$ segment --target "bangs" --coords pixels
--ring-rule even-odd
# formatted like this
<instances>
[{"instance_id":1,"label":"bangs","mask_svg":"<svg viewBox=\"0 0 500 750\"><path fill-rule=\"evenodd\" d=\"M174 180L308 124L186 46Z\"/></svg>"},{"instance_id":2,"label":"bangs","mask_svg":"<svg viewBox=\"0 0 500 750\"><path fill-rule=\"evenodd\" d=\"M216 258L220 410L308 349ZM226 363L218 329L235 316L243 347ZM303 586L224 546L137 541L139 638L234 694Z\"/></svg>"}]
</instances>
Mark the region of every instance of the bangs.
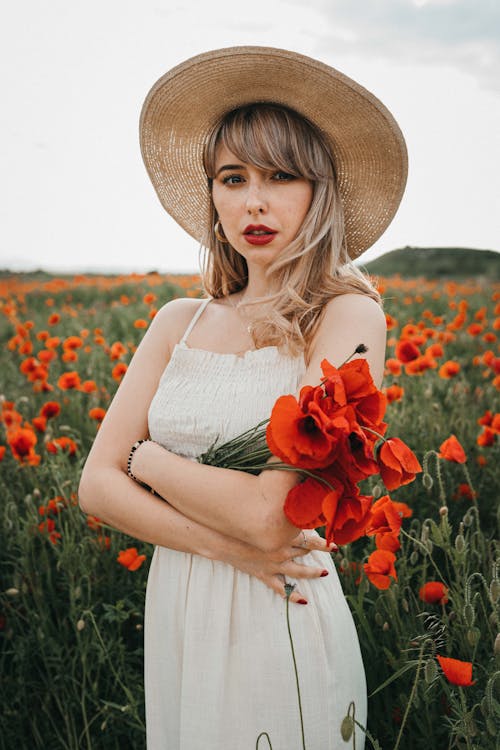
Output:
<instances>
[{"instance_id":1,"label":"bangs","mask_svg":"<svg viewBox=\"0 0 500 750\"><path fill-rule=\"evenodd\" d=\"M270 104L254 104L239 108L227 114L220 127L208 141L205 154L205 168L209 178L213 178L215 171L215 163L217 147L223 145L242 161L264 170L278 169L293 175L315 181L332 180L335 175L332 157L323 137L311 123L294 111L282 106Z\"/></svg>"}]
</instances>

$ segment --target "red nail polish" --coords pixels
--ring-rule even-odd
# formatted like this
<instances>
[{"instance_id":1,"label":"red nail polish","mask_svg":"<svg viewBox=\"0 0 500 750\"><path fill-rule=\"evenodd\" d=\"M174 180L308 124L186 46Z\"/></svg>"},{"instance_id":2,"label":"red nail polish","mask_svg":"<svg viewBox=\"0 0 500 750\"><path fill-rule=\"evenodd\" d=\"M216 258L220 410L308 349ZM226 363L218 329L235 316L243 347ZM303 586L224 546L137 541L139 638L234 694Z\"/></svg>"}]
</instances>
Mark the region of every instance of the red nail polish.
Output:
<instances>
[{"instance_id":1,"label":"red nail polish","mask_svg":"<svg viewBox=\"0 0 500 750\"><path fill-rule=\"evenodd\" d=\"M303 599L301 599L297 600L297 603L300 604L304 605L308 603L307 600Z\"/></svg>"},{"instance_id":2,"label":"red nail polish","mask_svg":"<svg viewBox=\"0 0 500 750\"><path fill-rule=\"evenodd\" d=\"M329 575L329 571L327 570L323 570L321 573L320 577L324 577Z\"/></svg>"}]
</instances>

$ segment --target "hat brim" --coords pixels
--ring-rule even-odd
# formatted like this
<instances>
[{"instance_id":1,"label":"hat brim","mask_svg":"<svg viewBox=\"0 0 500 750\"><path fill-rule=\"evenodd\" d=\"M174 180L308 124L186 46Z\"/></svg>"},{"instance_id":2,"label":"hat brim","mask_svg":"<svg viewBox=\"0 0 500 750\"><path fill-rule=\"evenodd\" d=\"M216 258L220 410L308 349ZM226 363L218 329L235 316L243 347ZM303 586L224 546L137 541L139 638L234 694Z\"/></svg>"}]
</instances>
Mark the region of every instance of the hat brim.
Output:
<instances>
[{"instance_id":1,"label":"hat brim","mask_svg":"<svg viewBox=\"0 0 500 750\"><path fill-rule=\"evenodd\" d=\"M201 241L206 233L210 199L203 164L203 153L206 139L226 113L240 106L256 102L270 102L287 106L306 117L324 132L332 145L339 189L344 208L347 251L351 258L356 258L378 239L393 219L404 192L408 170L406 145L400 129L390 112L374 95L336 69L306 56L286 50L255 46L244 46L210 51L191 58L170 70L155 83L145 99L140 118L140 143L143 160L157 194L166 211L196 240Z\"/></svg>"}]
</instances>

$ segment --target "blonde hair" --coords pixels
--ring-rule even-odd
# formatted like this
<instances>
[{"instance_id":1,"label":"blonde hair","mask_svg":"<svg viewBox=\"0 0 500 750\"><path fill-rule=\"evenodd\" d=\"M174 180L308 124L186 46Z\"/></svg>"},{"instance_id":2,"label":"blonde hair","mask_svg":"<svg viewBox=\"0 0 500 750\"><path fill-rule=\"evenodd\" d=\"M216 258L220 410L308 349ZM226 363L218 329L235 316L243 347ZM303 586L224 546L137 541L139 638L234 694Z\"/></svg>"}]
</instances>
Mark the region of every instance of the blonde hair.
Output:
<instances>
[{"instance_id":1,"label":"blonde hair","mask_svg":"<svg viewBox=\"0 0 500 750\"><path fill-rule=\"evenodd\" d=\"M253 321L251 332L256 347L275 345L293 354L306 350L311 341L325 305L331 298L347 293L366 294L381 304L380 296L366 276L351 263L346 251L343 210L337 184L331 146L314 125L294 111L280 105L258 103L239 108L227 114L208 139L205 147L204 164L211 192L218 146L222 144L243 161L265 170L276 169L310 180L314 189L311 204L299 233L267 270L270 294L250 304L266 303L266 315ZM202 281L205 291L214 298L220 298L243 289L249 280L246 260L228 244L220 241L215 235L213 227L219 218L212 202L205 241L201 244L205 251L202 266Z\"/></svg>"}]
</instances>

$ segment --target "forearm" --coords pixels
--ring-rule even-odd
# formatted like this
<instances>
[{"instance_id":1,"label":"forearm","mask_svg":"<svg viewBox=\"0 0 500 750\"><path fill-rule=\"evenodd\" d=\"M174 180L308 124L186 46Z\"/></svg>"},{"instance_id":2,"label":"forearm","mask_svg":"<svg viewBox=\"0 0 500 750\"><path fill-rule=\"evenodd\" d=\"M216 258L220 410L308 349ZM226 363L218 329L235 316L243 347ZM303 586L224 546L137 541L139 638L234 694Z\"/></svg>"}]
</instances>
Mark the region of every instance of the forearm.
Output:
<instances>
[{"instance_id":1,"label":"forearm","mask_svg":"<svg viewBox=\"0 0 500 750\"><path fill-rule=\"evenodd\" d=\"M197 554L210 559L215 559L232 564L241 552L242 543L187 517L160 498L154 496L131 479L120 469L105 467L83 476L79 488L80 504L84 512L97 516L107 524L139 540L176 550Z\"/></svg>"},{"instance_id":2,"label":"forearm","mask_svg":"<svg viewBox=\"0 0 500 750\"><path fill-rule=\"evenodd\" d=\"M291 540L297 534L297 530L286 518L282 510L288 489L296 483L297 475L281 476L278 483L272 475L285 474L277 470L263 472L259 477L244 472L203 465L172 453L153 441L142 444L134 454L132 471L138 479L152 487L171 504L192 520L264 550L274 549Z\"/></svg>"}]
</instances>

